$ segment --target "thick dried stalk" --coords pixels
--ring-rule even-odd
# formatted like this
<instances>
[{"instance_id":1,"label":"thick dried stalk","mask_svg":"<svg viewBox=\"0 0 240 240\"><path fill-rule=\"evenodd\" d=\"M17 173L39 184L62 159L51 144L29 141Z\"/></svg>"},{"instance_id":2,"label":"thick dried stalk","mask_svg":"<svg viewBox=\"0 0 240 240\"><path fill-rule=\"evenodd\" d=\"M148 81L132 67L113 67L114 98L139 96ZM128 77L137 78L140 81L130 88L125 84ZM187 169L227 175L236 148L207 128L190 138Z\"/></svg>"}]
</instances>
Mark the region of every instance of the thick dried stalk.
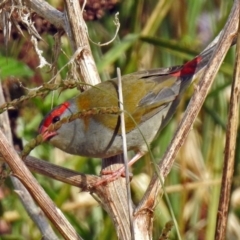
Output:
<instances>
[{"instance_id":1,"label":"thick dried stalk","mask_svg":"<svg viewBox=\"0 0 240 240\"><path fill-rule=\"evenodd\" d=\"M55 227L57 228L64 238L69 240L76 239L81 239L73 228L68 222L64 216L53 203L49 197L39 185L35 178L32 175L24 163L20 158L9 142L7 140L1 130L0 132L0 152L3 158L10 168L11 168L13 176L17 177L23 184L27 189L34 199L44 212L47 217L53 222Z\"/></svg>"},{"instance_id":2,"label":"thick dried stalk","mask_svg":"<svg viewBox=\"0 0 240 240\"><path fill-rule=\"evenodd\" d=\"M87 83L93 85L100 83L100 79L91 51L88 39L87 30L86 24L83 19L82 11L79 4L79 0L74 0L70 1L66 0L65 2L66 10L66 26L67 26L65 30L68 35L70 41L72 45L73 51L79 51L79 55L75 58L79 66L80 74L82 81Z\"/></svg>"},{"instance_id":3,"label":"thick dried stalk","mask_svg":"<svg viewBox=\"0 0 240 240\"><path fill-rule=\"evenodd\" d=\"M87 32L86 26L82 16L82 11L79 5L79 0L74 0L70 1L66 0L65 3L66 7L66 11L69 23L67 28L67 32L73 47L74 51L81 50L78 58L77 59L77 63L79 64L81 75L83 78L82 80L93 85L94 85L100 82L96 68L95 63L92 57L91 52L88 41ZM127 240L131 239L131 234L129 221L128 214L127 199L126 188L126 181L127 180L120 178L100 189L104 191L97 192L101 204L109 214L112 219L114 223L117 234L120 239ZM108 171L115 170L121 166L120 163L122 163L122 155L102 160L102 168L104 168Z\"/></svg>"},{"instance_id":4,"label":"thick dried stalk","mask_svg":"<svg viewBox=\"0 0 240 240\"><path fill-rule=\"evenodd\" d=\"M224 163L222 179L221 190L218 209L217 224L216 223L215 239L222 240L226 238L226 232L228 216L229 205L230 195L234 170L235 154L238 123L239 110L240 82L240 29L238 29L237 43L236 54L236 59L234 73L234 77L232 87L230 103L227 131L226 134L226 142L224 154ZM237 22L239 23L240 18Z\"/></svg>"}]
</instances>

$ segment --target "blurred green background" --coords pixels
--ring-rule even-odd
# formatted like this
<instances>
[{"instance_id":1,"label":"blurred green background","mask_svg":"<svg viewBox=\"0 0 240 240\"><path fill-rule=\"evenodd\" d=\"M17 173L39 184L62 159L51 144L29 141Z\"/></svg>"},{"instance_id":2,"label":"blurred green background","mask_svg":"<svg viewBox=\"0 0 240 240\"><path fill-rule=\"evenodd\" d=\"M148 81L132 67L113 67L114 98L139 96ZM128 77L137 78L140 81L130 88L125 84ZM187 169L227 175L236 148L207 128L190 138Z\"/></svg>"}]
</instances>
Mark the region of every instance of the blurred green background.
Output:
<instances>
[{"instance_id":1,"label":"blurred green background","mask_svg":"<svg viewBox=\"0 0 240 240\"><path fill-rule=\"evenodd\" d=\"M197 1L187 0L128 0L118 1L114 0L109 2L110 9L106 10L102 7L99 11L103 16L93 21L87 21L89 36L94 42L101 43L107 42L114 36L116 28L113 22L115 13L119 12L120 29L116 39L109 45L101 47L91 43L92 50L102 81L116 76L116 68L120 67L122 74L132 73L139 70L183 64L202 51L222 29L229 14L233 1L217 0L212 1L206 0ZM226 125L234 60L234 50L232 47L226 58L190 134L178 155L173 168L167 179L165 184L182 238L188 240L214 239L221 176L222 172ZM39 175L34 174L41 185L56 204L64 213L77 231L85 239L117 239L113 224L108 216L88 193L81 193L79 189ZM4 86L12 91L6 97L15 98L27 93L27 88L35 88L52 78L53 74L47 67L39 69L36 55L29 41L27 32L23 30L25 37L13 33L7 48L1 36L0 55L0 76ZM0 239L41 239L40 233L26 213L13 189L9 179L0 188ZM14 118L14 131L17 137L22 138L24 144L36 136L39 123L43 117L52 107L77 94L77 89L61 92L57 91L49 94L44 100L40 98L34 98L20 105ZM68 155L54 148L47 144L43 144L32 151L32 155L84 173L99 174L101 165L100 160ZM156 163L160 160L174 133L194 90L194 83L186 92L174 117L152 145L152 150ZM235 175L233 185L228 227L227 239L240 239L239 216L240 195L239 180L239 140L238 138L236 157ZM154 171L151 156L147 155L133 166L132 194L134 202L138 203L142 196ZM159 197L154 217L153 239L158 239L163 227L171 218L169 209L164 198ZM40 25L40 34L44 41L39 42L39 46L48 62L53 62L54 30ZM62 38L62 50L57 62L57 69L62 68L73 55L67 38L64 34ZM52 5L63 9L63 2L56 0L48 0ZM65 67L57 79L65 79L70 67ZM174 227L169 239L177 239ZM19 88L18 80L24 85L25 89Z\"/></svg>"}]
</instances>

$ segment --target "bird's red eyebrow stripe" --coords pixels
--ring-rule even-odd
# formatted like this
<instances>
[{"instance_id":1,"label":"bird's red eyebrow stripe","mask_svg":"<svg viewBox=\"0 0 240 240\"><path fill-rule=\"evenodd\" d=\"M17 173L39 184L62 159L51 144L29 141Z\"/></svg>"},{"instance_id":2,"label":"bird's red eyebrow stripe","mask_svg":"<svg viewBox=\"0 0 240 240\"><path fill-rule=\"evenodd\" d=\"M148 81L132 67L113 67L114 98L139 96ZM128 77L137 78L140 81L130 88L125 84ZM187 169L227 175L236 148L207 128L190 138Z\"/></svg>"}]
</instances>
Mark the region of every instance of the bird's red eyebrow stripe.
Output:
<instances>
[{"instance_id":1,"label":"bird's red eyebrow stripe","mask_svg":"<svg viewBox=\"0 0 240 240\"><path fill-rule=\"evenodd\" d=\"M46 127L49 127L52 122L52 121L55 116L59 116L68 108L70 104L69 102L64 102L66 103L62 103L59 107L55 108L55 110L51 112L49 116L46 119L43 125Z\"/></svg>"},{"instance_id":2,"label":"bird's red eyebrow stripe","mask_svg":"<svg viewBox=\"0 0 240 240\"><path fill-rule=\"evenodd\" d=\"M184 65L182 69L176 72L171 74L172 76L179 77L183 77L187 75L192 75L196 72L196 68L197 68L199 62L201 62L202 58L201 56L197 56L197 57L190 61L185 64Z\"/></svg>"}]
</instances>

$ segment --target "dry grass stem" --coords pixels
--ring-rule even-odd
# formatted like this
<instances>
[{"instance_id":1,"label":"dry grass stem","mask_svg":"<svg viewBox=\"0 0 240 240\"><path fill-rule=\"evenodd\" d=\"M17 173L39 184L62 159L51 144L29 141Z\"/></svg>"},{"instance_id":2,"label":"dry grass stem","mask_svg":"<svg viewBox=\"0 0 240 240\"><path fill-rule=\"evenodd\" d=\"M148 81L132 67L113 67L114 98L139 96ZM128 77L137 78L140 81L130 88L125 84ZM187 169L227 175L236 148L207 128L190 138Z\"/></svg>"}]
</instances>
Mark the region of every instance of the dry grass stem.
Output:
<instances>
[{"instance_id":1,"label":"dry grass stem","mask_svg":"<svg viewBox=\"0 0 240 240\"><path fill-rule=\"evenodd\" d=\"M226 234L228 215L230 196L231 189L234 169L237 132L239 120L239 114L240 80L240 31L239 24L240 18L238 18L238 22L236 19L236 23L238 23L238 30L237 39L236 56L233 81L232 86L230 103L228 119L228 123L226 136L226 140L224 154L224 163L222 179L221 190L219 201L217 221L215 239L222 240L226 239ZM235 1L238 2L236 11L240 11L240 5L239 1Z\"/></svg>"}]
</instances>

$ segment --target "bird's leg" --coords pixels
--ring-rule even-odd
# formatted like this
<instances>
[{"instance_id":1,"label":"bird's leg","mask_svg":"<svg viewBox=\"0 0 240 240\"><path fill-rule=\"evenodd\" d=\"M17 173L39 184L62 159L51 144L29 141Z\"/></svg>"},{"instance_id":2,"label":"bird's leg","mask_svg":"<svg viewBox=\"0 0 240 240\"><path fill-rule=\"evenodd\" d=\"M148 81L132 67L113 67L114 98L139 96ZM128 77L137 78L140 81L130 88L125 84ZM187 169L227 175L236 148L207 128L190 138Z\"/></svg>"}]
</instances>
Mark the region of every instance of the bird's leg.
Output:
<instances>
[{"instance_id":1,"label":"bird's leg","mask_svg":"<svg viewBox=\"0 0 240 240\"><path fill-rule=\"evenodd\" d=\"M117 179L121 176L125 177L125 166L122 167L114 171L106 170L102 170L101 173L102 177L104 175L108 175L108 176L96 182L96 184L94 184L94 187L111 182ZM139 160L144 154L145 153L139 152L128 162L128 167L132 166L135 162Z\"/></svg>"}]
</instances>

